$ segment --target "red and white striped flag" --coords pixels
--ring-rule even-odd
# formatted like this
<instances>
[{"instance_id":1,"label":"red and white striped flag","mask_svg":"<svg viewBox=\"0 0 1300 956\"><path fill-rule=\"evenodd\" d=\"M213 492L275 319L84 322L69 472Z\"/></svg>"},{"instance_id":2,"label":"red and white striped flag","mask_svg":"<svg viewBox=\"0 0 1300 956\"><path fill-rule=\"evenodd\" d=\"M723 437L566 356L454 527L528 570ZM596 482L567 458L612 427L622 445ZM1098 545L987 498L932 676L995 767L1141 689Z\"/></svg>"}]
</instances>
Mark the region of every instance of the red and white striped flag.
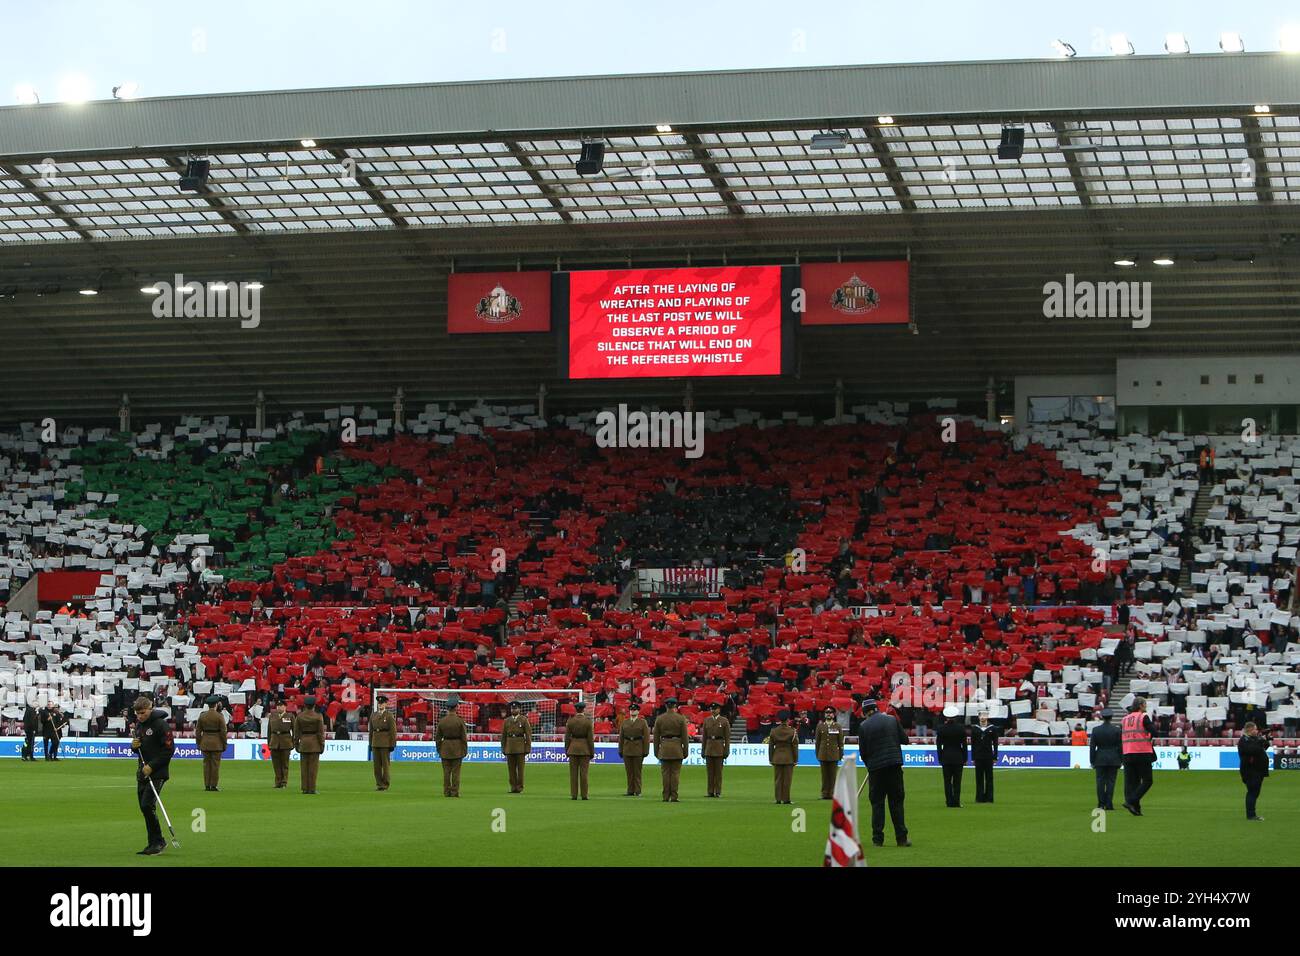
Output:
<instances>
[{"instance_id":1,"label":"red and white striped flag","mask_svg":"<svg viewBox=\"0 0 1300 956\"><path fill-rule=\"evenodd\" d=\"M862 850L858 825L858 795L856 781L856 756L851 754L846 756L837 776L834 792L829 833L824 856L823 867L861 867L866 865Z\"/></svg>"}]
</instances>

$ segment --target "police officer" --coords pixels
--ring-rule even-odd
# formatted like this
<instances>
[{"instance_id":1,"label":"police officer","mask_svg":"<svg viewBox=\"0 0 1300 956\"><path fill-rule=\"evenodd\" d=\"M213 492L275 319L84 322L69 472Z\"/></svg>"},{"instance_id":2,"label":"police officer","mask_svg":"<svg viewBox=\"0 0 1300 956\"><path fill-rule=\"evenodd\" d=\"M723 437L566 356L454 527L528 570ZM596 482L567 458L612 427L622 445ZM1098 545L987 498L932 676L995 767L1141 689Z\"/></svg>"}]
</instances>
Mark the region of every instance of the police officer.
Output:
<instances>
[{"instance_id":1,"label":"police officer","mask_svg":"<svg viewBox=\"0 0 1300 956\"><path fill-rule=\"evenodd\" d=\"M1090 763L1094 770L1098 803L1097 808L1104 810L1113 810L1113 797L1117 774L1122 761L1122 745L1120 729L1111 722L1113 713L1108 707L1100 712L1101 723L1093 729L1089 743Z\"/></svg>"},{"instance_id":2,"label":"police officer","mask_svg":"<svg viewBox=\"0 0 1300 956\"><path fill-rule=\"evenodd\" d=\"M721 714L721 704L715 701L711 706L711 715L704 720L702 726L702 754L706 762L707 774L707 797L721 797L723 768L730 749L731 730L729 721Z\"/></svg>"},{"instance_id":3,"label":"police officer","mask_svg":"<svg viewBox=\"0 0 1300 956\"><path fill-rule=\"evenodd\" d=\"M21 753L22 761L34 761L34 744L35 736L40 727L40 715L35 707L28 703L24 710L23 722L24 742Z\"/></svg>"},{"instance_id":4,"label":"police officer","mask_svg":"<svg viewBox=\"0 0 1300 956\"><path fill-rule=\"evenodd\" d=\"M882 847L884 836L885 802L888 798L890 816L894 827L897 846L911 847L905 822L905 799L902 746L908 742L907 734L896 717L877 712L877 702L869 697L862 704L864 716L858 732L859 746L864 767L868 770L868 794L872 809L872 843Z\"/></svg>"},{"instance_id":5,"label":"police officer","mask_svg":"<svg viewBox=\"0 0 1300 956\"><path fill-rule=\"evenodd\" d=\"M507 764L510 789L510 793L521 793L524 789L524 779L527 754L531 752L531 725L527 717L522 714L520 704L516 701L509 705L509 716L503 722L500 741L501 748Z\"/></svg>"},{"instance_id":6,"label":"police officer","mask_svg":"<svg viewBox=\"0 0 1300 956\"><path fill-rule=\"evenodd\" d=\"M827 800L832 799L838 765L843 756L844 734L837 720L834 707L829 706L824 709L823 720L817 724L815 732L815 754L820 766L821 776L821 799Z\"/></svg>"},{"instance_id":7,"label":"police officer","mask_svg":"<svg viewBox=\"0 0 1300 956\"><path fill-rule=\"evenodd\" d=\"M791 804L790 794L794 767L798 761L798 734L795 728L795 717L788 711L781 711L778 716L781 723L773 728L768 738L768 751L769 763L773 766L774 774L775 804Z\"/></svg>"},{"instance_id":8,"label":"police officer","mask_svg":"<svg viewBox=\"0 0 1300 956\"><path fill-rule=\"evenodd\" d=\"M395 747L397 729L394 714L387 709L388 697L381 695L377 697L375 712L371 714L368 726L369 744L372 752L373 768L377 791L386 791L390 786L390 763L392 751Z\"/></svg>"},{"instance_id":9,"label":"police officer","mask_svg":"<svg viewBox=\"0 0 1300 956\"><path fill-rule=\"evenodd\" d=\"M689 754L688 721L677 711L678 703L675 698L668 698L665 702L666 710L656 718L653 727L653 737L655 756L659 761L661 769L663 802L678 802L678 797L682 764Z\"/></svg>"},{"instance_id":10,"label":"police officer","mask_svg":"<svg viewBox=\"0 0 1300 956\"><path fill-rule=\"evenodd\" d=\"M944 708L945 723L939 727L936 733L937 758L942 770L946 804L950 808L961 808L961 780L964 767L968 757L966 728L959 720L961 709L959 705L951 704Z\"/></svg>"},{"instance_id":11,"label":"police officer","mask_svg":"<svg viewBox=\"0 0 1300 956\"><path fill-rule=\"evenodd\" d=\"M286 702L281 699L276 702L274 713L268 718L268 746L275 776L275 788L286 788L288 772L290 761L290 754L294 747L293 722L286 712Z\"/></svg>"},{"instance_id":12,"label":"police officer","mask_svg":"<svg viewBox=\"0 0 1300 956\"><path fill-rule=\"evenodd\" d=\"M444 796L458 798L461 768L463 760L467 754L468 730L466 723L456 709L459 704L459 696L454 694L449 696L447 703L449 710L438 722L435 732L435 741L443 772Z\"/></svg>"},{"instance_id":13,"label":"police officer","mask_svg":"<svg viewBox=\"0 0 1300 956\"><path fill-rule=\"evenodd\" d=\"M976 802L994 802L993 769L997 761L999 737L999 729L990 723L987 713L981 710L977 723L970 730L971 757L974 765Z\"/></svg>"},{"instance_id":14,"label":"police officer","mask_svg":"<svg viewBox=\"0 0 1300 956\"><path fill-rule=\"evenodd\" d=\"M320 757L324 750L326 734L326 724L323 716L316 710L317 700L315 696L306 696L303 702L304 710L294 718L292 726L294 742L300 756L300 774L302 793L316 795L317 776Z\"/></svg>"},{"instance_id":15,"label":"police officer","mask_svg":"<svg viewBox=\"0 0 1300 956\"><path fill-rule=\"evenodd\" d=\"M140 761L137 771L137 790L138 804L145 820L149 843L137 855L159 855L166 845L156 813L157 797L169 777L169 766L174 750L173 731L166 711L154 707L150 697L139 696L133 706L136 721L131 742L132 749L136 751Z\"/></svg>"},{"instance_id":16,"label":"police officer","mask_svg":"<svg viewBox=\"0 0 1300 956\"><path fill-rule=\"evenodd\" d=\"M579 701L574 705L576 713L565 724L564 747L569 762L571 799L588 800L588 783L589 767L595 752L594 730L592 721L585 713L585 702Z\"/></svg>"},{"instance_id":17,"label":"police officer","mask_svg":"<svg viewBox=\"0 0 1300 956\"><path fill-rule=\"evenodd\" d=\"M221 710L221 698L215 695L209 695L205 700L208 709L199 715L195 725L196 743L203 757L204 791L219 791L220 762L227 745L227 722Z\"/></svg>"},{"instance_id":18,"label":"police officer","mask_svg":"<svg viewBox=\"0 0 1300 956\"><path fill-rule=\"evenodd\" d=\"M642 769L643 761L650 751L650 729L645 719L641 717L639 704L633 701L629 707L629 716L620 724L619 733L618 753L623 762L626 776L628 796L640 796L642 792Z\"/></svg>"},{"instance_id":19,"label":"police officer","mask_svg":"<svg viewBox=\"0 0 1300 956\"><path fill-rule=\"evenodd\" d=\"M1153 766L1155 759L1153 744L1154 727L1150 717L1146 713L1147 704L1144 698L1136 698L1121 724L1121 742L1123 757L1125 793L1124 808L1137 817L1142 815L1141 800L1153 785Z\"/></svg>"}]
</instances>

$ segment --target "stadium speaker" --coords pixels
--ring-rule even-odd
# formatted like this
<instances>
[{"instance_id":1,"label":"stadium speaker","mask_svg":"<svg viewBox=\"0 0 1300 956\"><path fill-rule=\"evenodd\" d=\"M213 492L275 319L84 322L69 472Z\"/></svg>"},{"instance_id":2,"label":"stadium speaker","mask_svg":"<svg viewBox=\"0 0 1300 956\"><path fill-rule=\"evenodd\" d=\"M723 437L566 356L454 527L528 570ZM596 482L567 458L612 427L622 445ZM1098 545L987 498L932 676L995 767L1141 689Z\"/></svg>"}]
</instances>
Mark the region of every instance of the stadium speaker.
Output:
<instances>
[{"instance_id":1,"label":"stadium speaker","mask_svg":"<svg viewBox=\"0 0 1300 956\"><path fill-rule=\"evenodd\" d=\"M184 174L180 178L179 188L183 191L199 192L204 188L209 174L210 162L206 160L190 160L187 164Z\"/></svg>"},{"instance_id":2,"label":"stadium speaker","mask_svg":"<svg viewBox=\"0 0 1300 956\"><path fill-rule=\"evenodd\" d=\"M997 155L999 160L1018 160L1022 157L1025 132L1023 127L1004 127L1002 131Z\"/></svg>"},{"instance_id":3,"label":"stadium speaker","mask_svg":"<svg viewBox=\"0 0 1300 956\"><path fill-rule=\"evenodd\" d=\"M599 174L603 167L604 143L600 141L588 141L582 143L580 156L576 163L576 172L580 175L587 176Z\"/></svg>"}]
</instances>

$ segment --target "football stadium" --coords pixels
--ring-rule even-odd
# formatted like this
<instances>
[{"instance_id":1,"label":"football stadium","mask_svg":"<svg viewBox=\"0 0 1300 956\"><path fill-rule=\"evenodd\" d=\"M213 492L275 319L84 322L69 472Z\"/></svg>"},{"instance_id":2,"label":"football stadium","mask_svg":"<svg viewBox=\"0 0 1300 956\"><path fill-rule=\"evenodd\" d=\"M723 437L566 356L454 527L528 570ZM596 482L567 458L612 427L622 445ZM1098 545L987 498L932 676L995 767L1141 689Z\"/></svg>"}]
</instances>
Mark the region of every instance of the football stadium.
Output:
<instances>
[{"instance_id":1,"label":"football stadium","mask_svg":"<svg viewBox=\"0 0 1300 956\"><path fill-rule=\"evenodd\" d=\"M1293 28L1272 51L1224 33L1215 49L1137 49L1124 36L1088 56L1064 40L1030 58L637 73L150 96L115 86L72 106L30 89L0 112L0 863L20 868L405 867L1121 867L1288 868L1300 857L1300 638L1300 62Z\"/></svg>"}]
</instances>

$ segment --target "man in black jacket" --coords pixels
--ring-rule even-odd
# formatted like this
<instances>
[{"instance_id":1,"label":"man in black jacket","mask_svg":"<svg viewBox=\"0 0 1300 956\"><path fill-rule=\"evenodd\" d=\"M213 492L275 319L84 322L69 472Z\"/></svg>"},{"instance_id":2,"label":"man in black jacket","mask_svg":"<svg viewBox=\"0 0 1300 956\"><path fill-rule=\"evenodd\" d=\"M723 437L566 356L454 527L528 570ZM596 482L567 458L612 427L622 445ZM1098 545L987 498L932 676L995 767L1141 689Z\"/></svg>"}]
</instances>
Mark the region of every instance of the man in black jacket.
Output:
<instances>
[{"instance_id":1,"label":"man in black jacket","mask_svg":"<svg viewBox=\"0 0 1300 956\"><path fill-rule=\"evenodd\" d=\"M971 727L971 755L975 772L976 802L994 802L993 780L993 769L997 759L1000 730L989 722L987 712L980 712L977 725Z\"/></svg>"},{"instance_id":2,"label":"man in black jacket","mask_svg":"<svg viewBox=\"0 0 1300 956\"><path fill-rule=\"evenodd\" d=\"M45 761L59 761L58 752L62 731L66 724L64 717L57 704L51 701L40 715L45 754Z\"/></svg>"},{"instance_id":3,"label":"man in black jacket","mask_svg":"<svg viewBox=\"0 0 1300 956\"><path fill-rule=\"evenodd\" d=\"M133 704L136 722L132 739L132 746L141 761L137 771L137 793L139 806L146 823L149 844L137 855L156 855L162 852L166 845L156 813L157 797L169 777L169 766L174 750L173 731L166 711L154 708L152 700L142 695Z\"/></svg>"},{"instance_id":4,"label":"man in black jacket","mask_svg":"<svg viewBox=\"0 0 1300 956\"><path fill-rule=\"evenodd\" d=\"M1103 709L1100 714L1102 723L1093 729L1089 742L1090 765L1094 768L1098 803L1097 808L1105 810L1113 810L1113 797L1118 771L1122 761L1122 745L1120 729L1110 722L1113 715L1111 709Z\"/></svg>"},{"instance_id":5,"label":"man in black jacket","mask_svg":"<svg viewBox=\"0 0 1300 956\"><path fill-rule=\"evenodd\" d=\"M1256 804L1264 778L1269 775L1268 758L1267 751L1269 744L1268 738L1259 733L1257 725L1251 721L1243 726L1243 734L1238 743L1240 774L1246 789L1245 807L1247 820L1263 822L1263 818L1256 815Z\"/></svg>"},{"instance_id":6,"label":"man in black jacket","mask_svg":"<svg viewBox=\"0 0 1300 956\"><path fill-rule=\"evenodd\" d=\"M40 716L35 707L29 703L25 706L23 719L24 743L21 753L22 761L34 761L34 746L35 734L40 728Z\"/></svg>"},{"instance_id":7,"label":"man in black jacket","mask_svg":"<svg viewBox=\"0 0 1300 956\"><path fill-rule=\"evenodd\" d=\"M968 757L966 727L960 722L961 706L954 704L950 704L944 708L945 723L937 729L936 735L937 757L942 771L946 805L950 808L961 808L961 776Z\"/></svg>"},{"instance_id":8,"label":"man in black jacket","mask_svg":"<svg viewBox=\"0 0 1300 956\"><path fill-rule=\"evenodd\" d=\"M868 697L862 704L864 718L858 730L860 756L868 774L868 794L872 809L872 843L882 847L884 839L885 802L888 798L890 817L894 827L897 846L904 847L911 846L904 818L905 795L903 777L903 758L901 745L908 743L908 735L895 716L878 713L876 701Z\"/></svg>"}]
</instances>

